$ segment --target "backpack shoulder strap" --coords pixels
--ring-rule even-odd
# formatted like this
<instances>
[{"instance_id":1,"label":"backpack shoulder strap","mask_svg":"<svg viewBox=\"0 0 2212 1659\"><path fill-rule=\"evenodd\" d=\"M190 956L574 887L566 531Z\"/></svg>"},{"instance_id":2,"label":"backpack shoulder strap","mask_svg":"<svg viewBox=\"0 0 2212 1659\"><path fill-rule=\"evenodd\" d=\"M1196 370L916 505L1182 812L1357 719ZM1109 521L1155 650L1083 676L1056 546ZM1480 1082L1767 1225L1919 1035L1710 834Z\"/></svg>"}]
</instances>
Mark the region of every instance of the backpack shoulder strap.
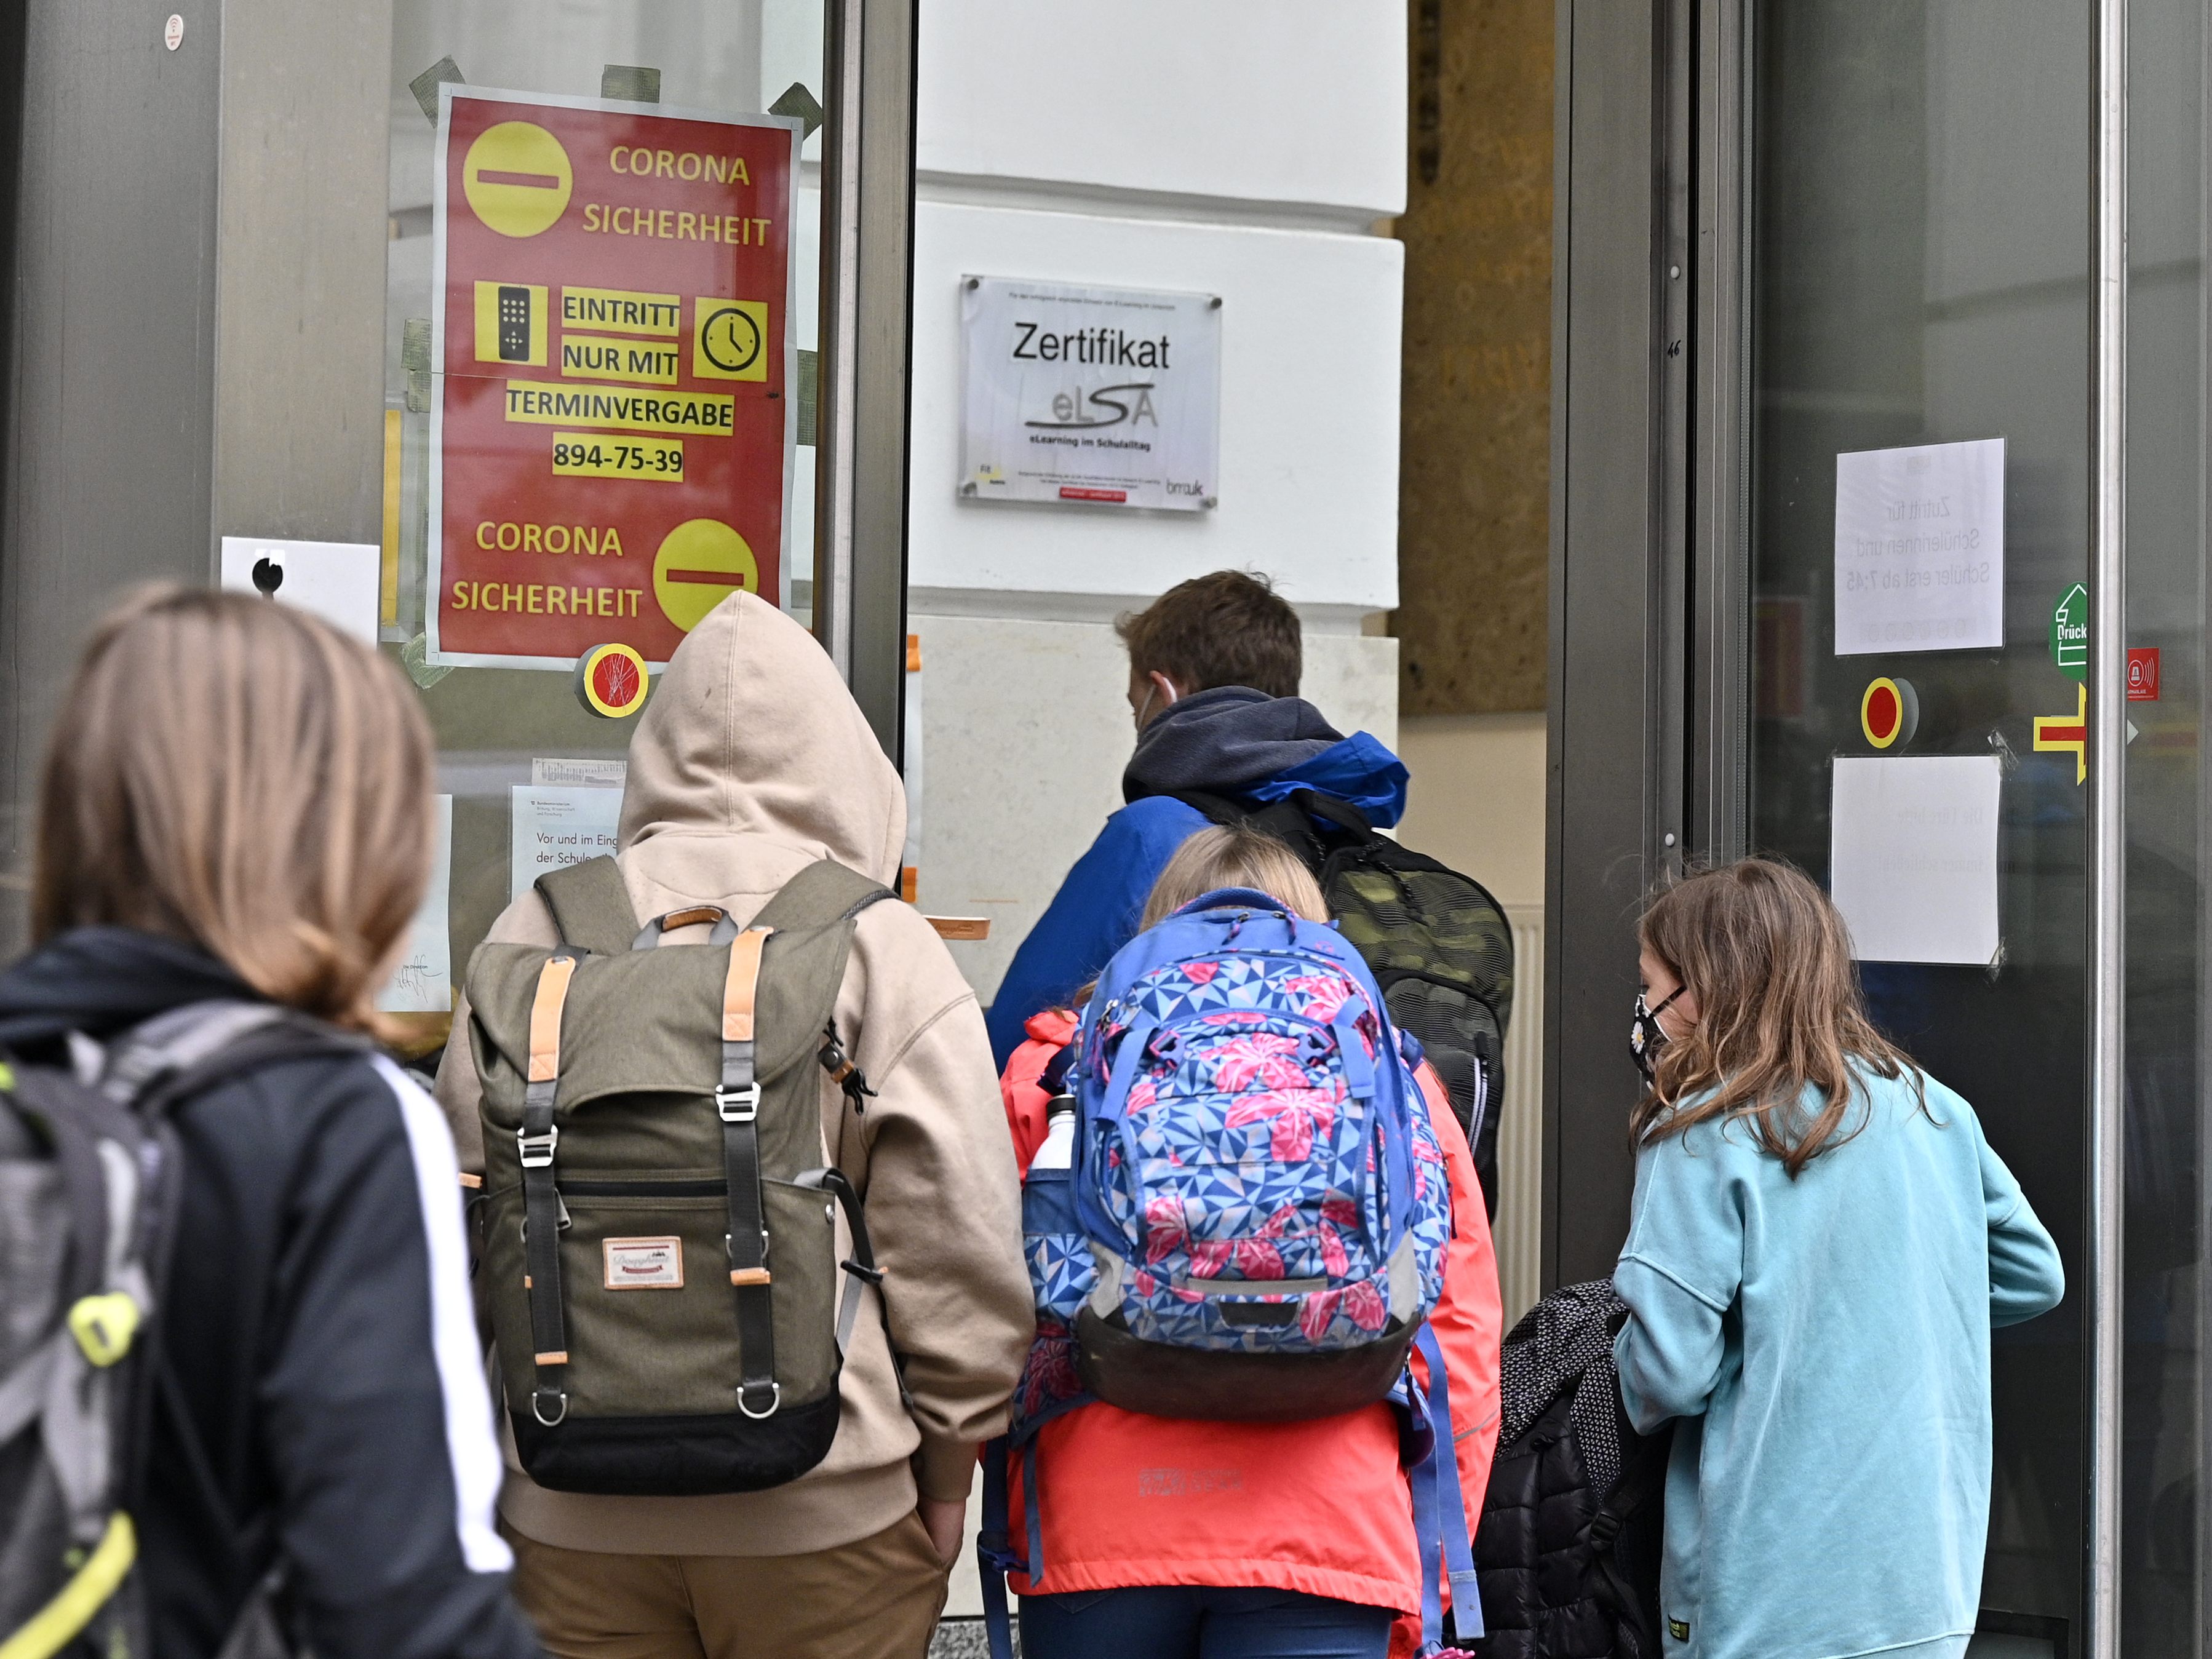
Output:
<instances>
[{"instance_id":1,"label":"backpack shoulder strap","mask_svg":"<svg viewBox=\"0 0 2212 1659\"><path fill-rule=\"evenodd\" d=\"M176 1068L154 1082L133 1107L142 1115L156 1119L175 1105L220 1083L240 1077L265 1065L311 1057L370 1056L379 1052L373 1040L288 1009L191 1064Z\"/></svg>"},{"instance_id":2,"label":"backpack shoulder strap","mask_svg":"<svg viewBox=\"0 0 2212 1659\"><path fill-rule=\"evenodd\" d=\"M1349 836L1363 841L1375 839L1376 833L1365 814L1351 803L1308 789L1299 789L1287 798L1287 802L1302 812L1326 823Z\"/></svg>"},{"instance_id":3,"label":"backpack shoulder strap","mask_svg":"<svg viewBox=\"0 0 2212 1659\"><path fill-rule=\"evenodd\" d=\"M776 1050L763 1049L762 1069L764 1076L811 1048L822 1067L844 1091L855 1113L862 1113L873 1091L836 1028L836 1013L857 918L865 908L894 896L888 890L835 860L823 859L799 872L761 909L751 925L782 934L769 945L766 959L776 969L761 983L763 1033L772 1033Z\"/></svg>"},{"instance_id":4,"label":"backpack shoulder strap","mask_svg":"<svg viewBox=\"0 0 2212 1659\"><path fill-rule=\"evenodd\" d=\"M1233 827L1243 823L1249 815L1244 807L1221 795L1202 791L1181 791L1174 793L1172 798L1200 812L1212 824Z\"/></svg>"},{"instance_id":5,"label":"backpack shoulder strap","mask_svg":"<svg viewBox=\"0 0 2212 1659\"><path fill-rule=\"evenodd\" d=\"M1285 843L1318 878L1328 850L1315 827L1316 817L1364 841L1371 832L1355 810L1310 791L1301 791L1289 798L1263 803L1243 804L1218 795L1196 791L1177 793L1174 798L1203 814L1213 824L1229 827L1246 827L1266 833ZM1355 831L1345 814L1358 825Z\"/></svg>"},{"instance_id":6,"label":"backpack shoulder strap","mask_svg":"<svg viewBox=\"0 0 2212 1659\"><path fill-rule=\"evenodd\" d=\"M781 888L756 916L751 927L783 930L828 926L852 920L872 904L894 896L890 890L832 859L823 859L802 870Z\"/></svg>"},{"instance_id":7,"label":"backpack shoulder strap","mask_svg":"<svg viewBox=\"0 0 2212 1659\"><path fill-rule=\"evenodd\" d=\"M629 951L641 927L616 859L603 855L544 873L533 884L551 912L562 942L596 955L619 955Z\"/></svg>"}]
</instances>

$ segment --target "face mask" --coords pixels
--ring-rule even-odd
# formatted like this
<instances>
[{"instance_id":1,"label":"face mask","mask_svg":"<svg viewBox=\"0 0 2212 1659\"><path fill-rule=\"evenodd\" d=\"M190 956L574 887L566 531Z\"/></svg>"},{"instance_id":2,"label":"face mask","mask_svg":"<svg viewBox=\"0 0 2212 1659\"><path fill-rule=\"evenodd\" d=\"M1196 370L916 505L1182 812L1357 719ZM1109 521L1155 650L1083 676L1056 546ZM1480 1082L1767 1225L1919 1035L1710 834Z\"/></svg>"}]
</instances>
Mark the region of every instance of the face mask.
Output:
<instances>
[{"instance_id":1,"label":"face mask","mask_svg":"<svg viewBox=\"0 0 2212 1659\"><path fill-rule=\"evenodd\" d=\"M1681 995L1685 988L1680 985L1655 1008L1648 1006L1644 994L1639 992L1635 1001L1630 1039L1631 1052L1638 1070L1647 1084L1655 1081L1655 1056L1669 1039L1657 1016Z\"/></svg>"},{"instance_id":2,"label":"face mask","mask_svg":"<svg viewBox=\"0 0 2212 1659\"><path fill-rule=\"evenodd\" d=\"M1146 715L1158 692L1158 686L1156 683L1148 687L1144 699L1137 709L1134 722L1137 731L1140 732L1145 729ZM1169 684L1169 696L1167 707L1172 707L1179 696L1170 680Z\"/></svg>"}]
</instances>

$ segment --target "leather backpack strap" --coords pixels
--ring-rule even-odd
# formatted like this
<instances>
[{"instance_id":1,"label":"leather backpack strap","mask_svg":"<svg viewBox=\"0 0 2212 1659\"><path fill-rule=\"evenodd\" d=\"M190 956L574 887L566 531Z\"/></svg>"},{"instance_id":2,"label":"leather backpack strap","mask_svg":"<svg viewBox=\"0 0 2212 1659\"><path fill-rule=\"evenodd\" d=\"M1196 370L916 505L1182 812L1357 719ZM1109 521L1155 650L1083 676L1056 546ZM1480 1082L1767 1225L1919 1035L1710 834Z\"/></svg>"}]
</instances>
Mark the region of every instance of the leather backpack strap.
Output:
<instances>
[{"instance_id":1,"label":"leather backpack strap","mask_svg":"<svg viewBox=\"0 0 2212 1659\"><path fill-rule=\"evenodd\" d=\"M551 913L562 942L594 955L617 955L629 951L639 931L639 922L617 861L612 856L602 855L544 874L533 884Z\"/></svg>"}]
</instances>

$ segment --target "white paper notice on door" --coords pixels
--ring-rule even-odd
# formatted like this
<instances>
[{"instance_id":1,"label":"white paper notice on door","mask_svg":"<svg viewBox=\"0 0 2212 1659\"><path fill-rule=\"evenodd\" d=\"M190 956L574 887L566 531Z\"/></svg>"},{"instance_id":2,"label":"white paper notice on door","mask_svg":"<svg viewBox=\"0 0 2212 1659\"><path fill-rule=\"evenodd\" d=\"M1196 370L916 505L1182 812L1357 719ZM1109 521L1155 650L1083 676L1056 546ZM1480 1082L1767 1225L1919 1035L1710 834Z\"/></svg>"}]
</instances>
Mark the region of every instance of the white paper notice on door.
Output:
<instances>
[{"instance_id":1,"label":"white paper notice on door","mask_svg":"<svg viewBox=\"0 0 2212 1659\"><path fill-rule=\"evenodd\" d=\"M2000 438L1838 454L1835 519L1835 651L1838 655L2002 647L2003 625L2005 440Z\"/></svg>"},{"instance_id":2,"label":"white paper notice on door","mask_svg":"<svg viewBox=\"0 0 2212 1659\"><path fill-rule=\"evenodd\" d=\"M626 784L626 761L619 758L589 758L575 759L534 757L532 763L532 784L538 786L575 786L622 789Z\"/></svg>"},{"instance_id":3,"label":"white paper notice on door","mask_svg":"<svg viewBox=\"0 0 2212 1659\"><path fill-rule=\"evenodd\" d=\"M511 899L529 891L538 877L552 870L615 851L623 792L617 787L513 786L511 817Z\"/></svg>"},{"instance_id":4,"label":"white paper notice on door","mask_svg":"<svg viewBox=\"0 0 2212 1659\"><path fill-rule=\"evenodd\" d=\"M377 1002L380 1010L392 1012L450 1012L453 1007L449 915L453 799L450 794L434 795L434 855L424 897L412 921L406 953Z\"/></svg>"},{"instance_id":5,"label":"white paper notice on door","mask_svg":"<svg viewBox=\"0 0 2212 1659\"><path fill-rule=\"evenodd\" d=\"M224 536L220 545L220 586L227 590L263 593L311 612L372 646L377 644L380 610L381 548L374 544L355 544Z\"/></svg>"},{"instance_id":6,"label":"white paper notice on door","mask_svg":"<svg viewBox=\"0 0 2212 1659\"><path fill-rule=\"evenodd\" d=\"M1996 757L1838 757L1832 763L1831 892L1851 933L1855 957L1868 961L1988 964L1998 949L1998 811L2001 770Z\"/></svg>"}]
</instances>

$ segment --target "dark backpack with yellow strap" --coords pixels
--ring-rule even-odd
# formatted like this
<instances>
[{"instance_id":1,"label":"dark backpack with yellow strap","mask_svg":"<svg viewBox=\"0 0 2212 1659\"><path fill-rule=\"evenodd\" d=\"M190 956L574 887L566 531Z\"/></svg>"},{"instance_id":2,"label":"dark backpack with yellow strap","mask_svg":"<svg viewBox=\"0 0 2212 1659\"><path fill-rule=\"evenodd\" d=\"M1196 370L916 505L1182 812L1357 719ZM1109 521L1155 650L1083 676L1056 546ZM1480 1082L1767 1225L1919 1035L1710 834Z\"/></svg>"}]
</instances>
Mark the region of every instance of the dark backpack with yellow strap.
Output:
<instances>
[{"instance_id":1,"label":"dark backpack with yellow strap","mask_svg":"<svg viewBox=\"0 0 2212 1659\"><path fill-rule=\"evenodd\" d=\"M523 1467L541 1486L582 1492L676 1495L761 1490L797 1479L826 1455L839 1423L838 1380L864 1286L878 1284L858 1193L825 1154L820 1108L824 1070L863 1108L867 1085L846 1055L833 1018L858 914L889 892L826 859L798 874L743 931L715 907L691 908L638 924L616 861L601 857L538 879L563 943L553 948L485 943L473 957L466 979L485 1147L479 1243L506 1401ZM708 944L656 948L665 929L710 923ZM850 1247L841 1258L836 1218L842 1208Z\"/></svg>"}]
</instances>

